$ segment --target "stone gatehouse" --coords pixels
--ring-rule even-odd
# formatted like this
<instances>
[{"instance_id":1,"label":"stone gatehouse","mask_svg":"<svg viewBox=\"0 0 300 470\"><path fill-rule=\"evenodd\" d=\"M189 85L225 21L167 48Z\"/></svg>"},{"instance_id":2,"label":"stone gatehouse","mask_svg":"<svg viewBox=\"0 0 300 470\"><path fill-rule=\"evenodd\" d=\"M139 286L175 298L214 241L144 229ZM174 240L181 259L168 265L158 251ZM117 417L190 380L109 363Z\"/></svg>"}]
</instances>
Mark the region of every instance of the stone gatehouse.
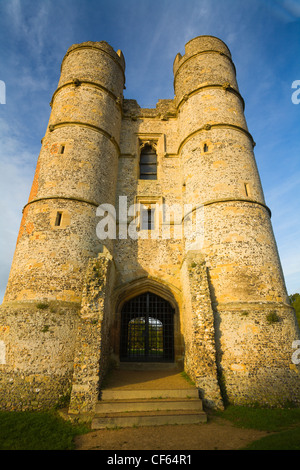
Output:
<instances>
[{"instance_id":1,"label":"stone gatehouse","mask_svg":"<svg viewBox=\"0 0 300 470\"><path fill-rule=\"evenodd\" d=\"M244 118L244 103L237 84L235 67L227 46L218 38L202 35L187 42L184 56L177 54L174 61L174 99L160 99L154 109L142 109L134 99L124 99L125 61L121 51L115 52L107 42L87 42L71 46L63 59L58 86L52 97L49 123L42 144L28 201L25 206L5 297L0 312L0 355L1 407L5 409L29 409L51 406L70 394L71 413L92 412L97 401L103 376L108 367L123 362L175 362L192 377L206 403L214 407L222 406L224 397L234 404L300 402L299 366L292 362L293 342L300 337L294 312L289 302L271 223L271 213L265 202L253 151L255 145Z\"/></svg>"}]
</instances>

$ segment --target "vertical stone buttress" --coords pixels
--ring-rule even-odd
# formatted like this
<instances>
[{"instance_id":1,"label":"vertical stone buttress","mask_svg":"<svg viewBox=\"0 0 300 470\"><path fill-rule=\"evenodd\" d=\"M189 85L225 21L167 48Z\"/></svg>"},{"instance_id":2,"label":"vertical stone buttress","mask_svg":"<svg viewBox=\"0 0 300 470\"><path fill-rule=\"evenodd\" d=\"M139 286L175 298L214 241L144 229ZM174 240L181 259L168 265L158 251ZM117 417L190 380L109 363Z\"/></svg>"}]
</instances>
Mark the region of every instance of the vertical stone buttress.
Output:
<instances>
[{"instance_id":1,"label":"vertical stone buttress","mask_svg":"<svg viewBox=\"0 0 300 470\"><path fill-rule=\"evenodd\" d=\"M279 258L270 220L270 210L266 206L253 152L254 142L248 130L244 115L244 103L238 88L234 66L229 50L221 40L208 36L202 36L187 42L184 57L178 54L174 62L174 83L179 122L180 142L179 151L182 163L184 187L183 202L193 206L189 216L194 215L195 209L199 208L203 223L203 237L186 243L186 252L191 254L190 248L202 253L206 263L208 280L214 313L215 342L217 353L218 372L228 398L233 402L262 402L269 403L299 400L299 369L290 361L293 353L292 342L300 337L293 310L289 303ZM197 259L188 269L197 268ZM197 373L201 376L198 364Z\"/></svg>"},{"instance_id":2,"label":"vertical stone buttress","mask_svg":"<svg viewBox=\"0 0 300 470\"><path fill-rule=\"evenodd\" d=\"M18 312L9 326L10 330L6 372L16 372L15 362L21 342L25 353L18 357L18 368L25 376L35 369L36 382L51 383L53 376L60 375L63 368L69 385L73 367L74 339L76 332L76 315L71 327L67 326L68 320L67 307L80 305L89 260L99 257L100 266L104 242L108 251L113 252L112 240L99 241L96 234L96 207L102 203L115 204L123 90L125 79L124 73L125 63L121 51L116 52L105 42L88 42L71 46L62 62L60 80L51 102L52 109L47 130L43 140L29 199L23 211L23 216L3 305L8 308L13 302L18 303ZM46 317L50 315L49 307L52 315L60 311L59 323L64 325L60 335L50 328L55 325ZM25 334L15 329L17 317L21 325L30 322L32 329ZM39 349L43 347L45 363L41 357L32 358L32 342ZM48 326L41 335L42 327L35 327L37 317ZM62 384L57 389L58 396L66 389L66 381L61 380ZM67 354L69 360L68 367L61 367ZM38 398L43 395L43 386L38 384L39 391ZM48 341L52 353L46 353ZM52 391L49 400L56 394Z\"/></svg>"}]
</instances>

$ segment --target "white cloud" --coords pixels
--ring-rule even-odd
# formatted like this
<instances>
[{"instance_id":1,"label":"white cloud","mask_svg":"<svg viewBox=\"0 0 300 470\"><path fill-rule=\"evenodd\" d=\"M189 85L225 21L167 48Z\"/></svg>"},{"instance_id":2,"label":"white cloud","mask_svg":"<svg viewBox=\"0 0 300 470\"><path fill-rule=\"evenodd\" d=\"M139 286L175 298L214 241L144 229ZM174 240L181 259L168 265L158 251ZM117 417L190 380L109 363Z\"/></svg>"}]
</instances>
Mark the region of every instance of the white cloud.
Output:
<instances>
[{"instance_id":1,"label":"white cloud","mask_svg":"<svg viewBox=\"0 0 300 470\"><path fill-rule=\"evenodd\" d=\"M298 0L279 0L279 3L281 3L284 9L290 13L294 18L295 19L300 18L300 4Z\"/></svg>"},{"instance_id":2,"label":"white cloud","mask_svg":"<svg viewBox=\"0 0 300 470\"><path fill-rule=\"evenodd\" d=\"M23 41L27 41L29 47L35 56L39 55L43 52L46 45L47 35L45 35L45 30L47 26L49 14L49 2L45 0L41 2L35 2L35 9L32 3L30 5L30 11L27 11L28 3L20 0L10 0L6 3L7 9L7 13L9 17L10 24L13 29L16 38L21 37Z\"/></svg>"},{"instance_id":3,"label":"white cloud","mask_svg":"<svg viewBox=\"0 0 300 470\"><path fill-rule=\"evenodd\" d=\"M267 10L271 16L279 20L284 23L289 23L297 20L300 16L300 5L298 0L260 0L261 6Z\"/></svg>"},{"instance_id":4,"label":"white cloud","mask_svg":"<svg viewBox=\"0 0 300 470\"><path fill-rule=\"evenodd\" d=\"M10 24L12 28L16 31L22 28L22 17L21 0L11 0L5 3L7 13L10 17Z\"/></svg>"}]
</instances>

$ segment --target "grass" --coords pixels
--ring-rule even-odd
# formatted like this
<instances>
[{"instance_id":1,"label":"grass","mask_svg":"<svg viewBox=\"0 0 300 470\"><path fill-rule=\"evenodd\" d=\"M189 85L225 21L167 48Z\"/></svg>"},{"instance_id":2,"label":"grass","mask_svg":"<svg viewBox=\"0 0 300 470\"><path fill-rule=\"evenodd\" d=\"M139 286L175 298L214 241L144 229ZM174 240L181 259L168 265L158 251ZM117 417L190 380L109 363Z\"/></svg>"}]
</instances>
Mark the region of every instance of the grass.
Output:
<instances>
[{"instance_id":1,"label":"grass","mask_svg":"<svg viewBox=\"0 0 300 470\"><path fill-rule=\"evenodd\" d=\"M294 429L289 430L265 437L248 445L245 449L248 450L300 450L300 425Z\"/></svg>"},{"instance_id":2,"label":"grass","mask_svg":"<svg viewBox=\"0 0 300 470\"><path fill-rule=\"evenodd\" d=\"M269 432L269 435L248 445L245 449L250 450L300 450L300 408L266 408L239 406L230 406L224 411L218 412L217 415L232 422L235 426L239 427L259 430Z\"/></svg>"},{"instance_id":3,"label":"grass","mask_svg":"<svg viewBox=\"0 0 300 470\"><path fill-rule=\"evenodd\" d=\"M89 430L83 425L74 425L60 417L57 413L50 411L48 412L0 412L0 450L70 450L74 449L74 439L76 435L85 433Z\"/></svg>"},{"instance_id":4,"label":"grass","mask_svg":"<svg viewBox=\"0 0 300 470\"><path fill-rule=\"evenodd\" d=\"M0 412L0 450L71 450L75 448L74 440L75 436L89 432L88 426L80 425L74 425L60 417L55 411L47 412ZM230 406L223 411L216 412L215 414L232 422L234 426L265 431L269 434L265 437L248 445L244 450L300 450L300 408L275 408L266 408L239 406Z\"/></svg>"},{"instance_id":5,"label":"grass","mask_svg":"<svg viewBox=\"0 0 300 470\"><path fill-rule=\"evenodd\" d=\"M195 386L195 382L191 379L187 373L183 371L182 373L181 371L181 375L190 385Z\"/></svg>"}]
</instances>

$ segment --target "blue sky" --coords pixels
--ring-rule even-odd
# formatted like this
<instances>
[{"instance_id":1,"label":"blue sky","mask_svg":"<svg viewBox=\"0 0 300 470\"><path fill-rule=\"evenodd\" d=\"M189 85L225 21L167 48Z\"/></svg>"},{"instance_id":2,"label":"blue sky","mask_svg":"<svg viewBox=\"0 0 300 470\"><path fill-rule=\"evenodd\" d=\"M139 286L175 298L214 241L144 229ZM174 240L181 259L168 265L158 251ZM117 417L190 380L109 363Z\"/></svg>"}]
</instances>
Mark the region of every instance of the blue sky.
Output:
<instances>
[{"instance_id":1,"label":"blue sky","mask_svg":"<svg viewBox=\"0 0 300 470\"><path fill-rule=\"evenodd\" d=\"M192 38L201 35L216 35L229 46L237 69L238 85L246 103L245 113L249 129L256 142L255 153L267 204L272 209L272 222L289 293L300 292L300 223L299 219L300 199L299 187L300 175L300 106L292 103L292 82L300 79L300 0L0 0L0 79L6 84L6 104L0 104L0 240L0 303L4 294L19 228L22 208L27 202L37 159L50 114L50 101L59 79L61 61L70 45L86 41L107 41L115 50L121 49L126 59L126 83L125 98L136 99L142 107L155 107L157 99L174 98L172 62L178 52L184 53L184 45Z\"/></svg>"}]
</instances>

